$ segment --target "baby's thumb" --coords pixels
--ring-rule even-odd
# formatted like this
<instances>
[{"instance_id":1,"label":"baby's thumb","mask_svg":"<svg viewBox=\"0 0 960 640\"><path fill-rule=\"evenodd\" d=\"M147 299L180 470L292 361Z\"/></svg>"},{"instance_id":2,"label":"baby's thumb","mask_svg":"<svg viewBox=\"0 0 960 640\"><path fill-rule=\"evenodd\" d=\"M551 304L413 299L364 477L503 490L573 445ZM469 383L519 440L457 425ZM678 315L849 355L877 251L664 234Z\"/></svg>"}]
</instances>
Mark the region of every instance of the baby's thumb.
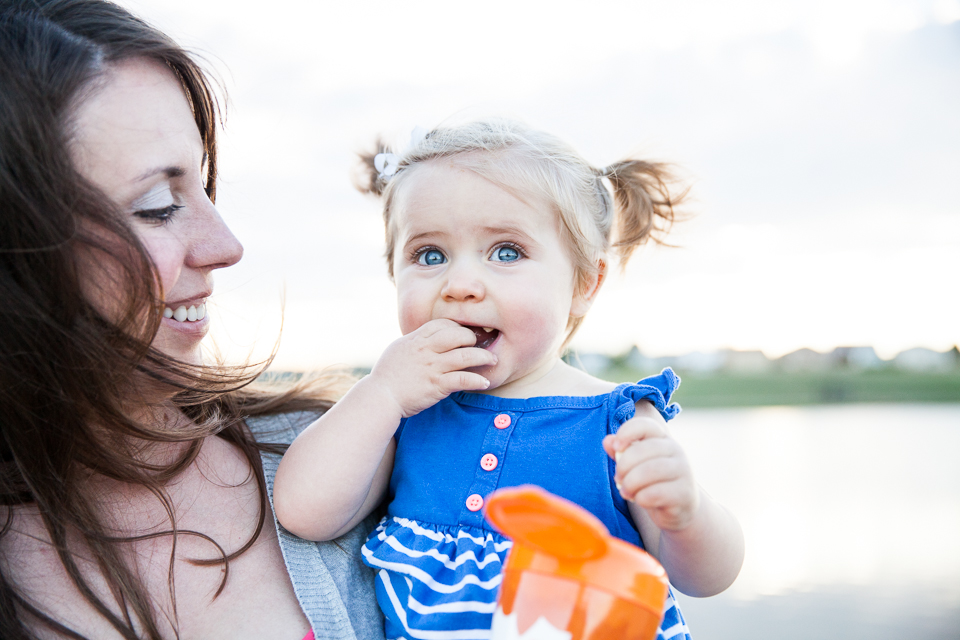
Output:
<instances>
[{"instance_id":1,"label":"baby's thumb","mask_svg":"<svg viewBox=\"0 0 960 640\"><path fill-rule=\"evenodd\" d=\"M618 440L616 435L611 434L606 436L605 436L602 442L603 449L610 458L616 459L617 448Z\"/></svg>"}]
</instances>

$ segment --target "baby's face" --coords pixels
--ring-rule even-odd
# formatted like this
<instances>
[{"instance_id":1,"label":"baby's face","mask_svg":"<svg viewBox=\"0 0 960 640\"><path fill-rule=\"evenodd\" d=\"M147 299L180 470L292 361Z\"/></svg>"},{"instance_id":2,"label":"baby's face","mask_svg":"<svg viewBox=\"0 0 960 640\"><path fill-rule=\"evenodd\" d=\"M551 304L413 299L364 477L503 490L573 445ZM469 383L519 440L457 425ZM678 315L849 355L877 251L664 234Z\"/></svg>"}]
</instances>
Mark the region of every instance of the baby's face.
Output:
<instances>
[{"instance_id":1,"label":"baby's face","mask_svg":"<svg viewBox=\"0 0 960 640\"><path fill-rule=\"evenodd\" d=\"M405 335L433 319L446 318L475 330L478 345L498 355L498 364L476 370L491 381L490 390L498 389L498 395L509 395L510 387L524 387L541 377L555 365L569 316L584 314L583 304L574 296L574 268L559 235L559 220L546 202L525 201L447 158L420 165L406 180L392 207L396 244L392 258L398 294L400 328Z\"/></svg>"}]
</instances>

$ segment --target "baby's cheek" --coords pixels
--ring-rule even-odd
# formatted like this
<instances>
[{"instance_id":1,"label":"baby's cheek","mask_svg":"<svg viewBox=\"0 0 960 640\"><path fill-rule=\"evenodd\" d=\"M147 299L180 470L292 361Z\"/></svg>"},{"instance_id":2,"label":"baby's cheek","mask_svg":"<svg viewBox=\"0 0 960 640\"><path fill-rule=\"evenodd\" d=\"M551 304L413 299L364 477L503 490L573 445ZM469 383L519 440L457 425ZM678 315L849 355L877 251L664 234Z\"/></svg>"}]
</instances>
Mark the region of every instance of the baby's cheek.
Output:
<instances>
[{"instance_id":1,"label":"baby's cheek","mask_svg":"<svg viewBox=\"0 0 960 640\"><path fill-rule=\"evenodd\" d=\"M403 336L417 329L431 319L429 313L429 309L417 303L415 297L399 295L398 298L398 319L400 328Z\"/></svg>"},{"instance_id":2,"label":"baby's cheek","mask_svg":"<svg viewBox=\"0 0 960 640\"><path fill-rule=\"evenodd\" d=\"M531 351L547 351L552 349L555 344L559 347L566 324L566 318L553 317L547 309L528 308L526 309L514 309L512 313L511 325L522 332L524 337L524 343L528 345Z\"/></svg>"}]
</instances>

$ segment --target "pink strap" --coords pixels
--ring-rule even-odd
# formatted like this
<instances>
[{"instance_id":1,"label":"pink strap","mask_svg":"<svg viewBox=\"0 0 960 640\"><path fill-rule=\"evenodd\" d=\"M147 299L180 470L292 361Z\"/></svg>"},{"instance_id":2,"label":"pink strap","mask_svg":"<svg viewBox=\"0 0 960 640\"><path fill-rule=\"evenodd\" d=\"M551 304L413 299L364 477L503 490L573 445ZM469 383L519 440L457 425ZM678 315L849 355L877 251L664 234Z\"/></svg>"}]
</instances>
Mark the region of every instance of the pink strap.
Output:
<instances>
[{"instance_id":1,"label":"pink strap","mask_svg":"<svg viewBox=\"0 0 960 640\"><path fill-rule=\"evenodd\" d=\"M311 629L306 636L304 636L303 640L315 640L314 632Z\"/></svg>"}]
</instances>

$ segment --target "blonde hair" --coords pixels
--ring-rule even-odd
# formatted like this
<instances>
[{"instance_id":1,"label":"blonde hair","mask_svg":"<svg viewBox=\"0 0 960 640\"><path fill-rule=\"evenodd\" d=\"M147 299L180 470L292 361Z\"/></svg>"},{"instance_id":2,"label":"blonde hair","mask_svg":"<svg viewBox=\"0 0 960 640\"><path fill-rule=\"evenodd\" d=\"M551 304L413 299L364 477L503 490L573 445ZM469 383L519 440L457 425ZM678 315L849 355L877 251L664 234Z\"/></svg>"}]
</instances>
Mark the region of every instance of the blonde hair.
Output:
<instances>
[{"instance_id":1,"label":"blonde hair","mask_svg":"<svg viewBox=\"0 0 960 640\"><path fill-rule=\"evenodd\" d=\"M623 267L636 248L649 241L660 244L677 216L675 209L687 196L687 188L672 194L670 186L677 181L666 164L629 158L602 168L595 168L566 143L552 135L507 119L492 119L435 129L402 153L393 152L380 141L376 153L361 154L363 173L357 185L359 190L382 197L388 271L392 279L395 236L392 220L392 207L407 178L417 166L439 158L456 157L457 164L472 171L509 191L551 203L558 214L561 238L568 249L574 268L576 294L587 295L608 254L615 253ZM398 169L392 177L384 178L374 165L374 157L381 152L391 152L398 156ZM583 317L570 317L564 347L581 324Z\"/></svg>"}]
</instances>

